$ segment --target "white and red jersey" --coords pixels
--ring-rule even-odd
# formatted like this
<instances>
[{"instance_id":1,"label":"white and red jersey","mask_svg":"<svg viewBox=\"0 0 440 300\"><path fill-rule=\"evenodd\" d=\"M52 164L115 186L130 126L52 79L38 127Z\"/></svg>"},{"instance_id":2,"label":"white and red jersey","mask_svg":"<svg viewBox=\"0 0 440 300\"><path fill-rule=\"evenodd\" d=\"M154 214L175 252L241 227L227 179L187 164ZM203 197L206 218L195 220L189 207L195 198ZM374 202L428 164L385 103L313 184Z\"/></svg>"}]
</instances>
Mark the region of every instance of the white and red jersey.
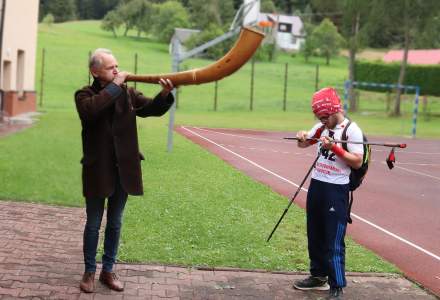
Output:
<instances>
[{"instance_id":1,"label":"white and red jersey","mask_svg":"<svg viewBox=\"0 0 440 300\"><path fill-rule=\"evenodd\" d=\"M348 184L351 170L349 166L340 158L333 153L332 151L323 149L321 152L311 176L314 179L325 182L336 184ZM336 140L341 140L343 131L349 121L346 117L343 122L337 125L334 129L330 130L326 128L322 129L323 123L317 123L308 133L308 138L318 138L321 136L328 136ZM347 141L363 142L363 133L356 123L352 122L346 130ZM348 151L352 153L357 153L363 155L363 144L354 144L348 143L347 146ZM318 144L318 152L320 151L321 141ZM338 146L343 147L340 143Z\"/></svg>"}]
</instances>

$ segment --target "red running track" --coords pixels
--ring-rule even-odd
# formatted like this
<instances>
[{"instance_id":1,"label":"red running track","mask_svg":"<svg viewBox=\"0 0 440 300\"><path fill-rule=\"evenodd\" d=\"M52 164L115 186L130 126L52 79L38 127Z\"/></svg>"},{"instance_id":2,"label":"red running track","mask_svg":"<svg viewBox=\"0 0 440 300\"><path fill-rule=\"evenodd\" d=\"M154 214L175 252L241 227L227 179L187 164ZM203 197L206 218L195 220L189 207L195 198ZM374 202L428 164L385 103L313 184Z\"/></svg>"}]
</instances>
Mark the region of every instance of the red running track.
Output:
<instances>
[{"instance_id":1,"label":"red running track","mask_svg":"<svg viewBox=\"0 0 440 300\"><path fill-rule=\"evenodd\" d=\"M406 150L396 150L396 167L390 171L386 165L385 160L390 149L382 147L373 147L372 160L365 182L356 192L352 212L353 224L348 227L348 234L357 242L365 246L397 266L409 277L440 297L440 140L422 140L414 139L369 137L370 141L402 142L409 144ZM215 154L228 163L260 182L269 186L275 191L287 197L291 197L304 177L315 157L316 147L311 147L304 149L298 148L295 141L283 140L283 137L294 136L294 132L272 132L231 129L215 129L181 126L176 131ZM304 208L308 182L294 202Z\"/></svg>"}]
</instances>

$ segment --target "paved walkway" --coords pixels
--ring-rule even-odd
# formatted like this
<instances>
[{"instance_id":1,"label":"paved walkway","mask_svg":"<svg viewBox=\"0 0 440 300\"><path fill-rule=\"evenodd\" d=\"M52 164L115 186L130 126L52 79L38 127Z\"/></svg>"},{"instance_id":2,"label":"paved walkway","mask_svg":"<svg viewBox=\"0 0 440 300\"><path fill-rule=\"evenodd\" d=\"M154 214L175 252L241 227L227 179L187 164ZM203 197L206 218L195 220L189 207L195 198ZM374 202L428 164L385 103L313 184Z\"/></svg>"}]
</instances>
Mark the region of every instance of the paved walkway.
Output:
<instances>
[{"instance_id":1,"label":"paved walkway","mask_svg":"<svg viewBox=\"0 0 440 300\"><path fill-rule=\"evenodd\" d=\"M326 292L304 292L293 290L290 283L295 279L302 278L305 274L291 273L275 273L230 269L207 269L141 264L117 264L117 271L125 287L125 291L121 293L111 291L97 281L97 289L95 294L82 294L78 287L83 272L82 255L82 232L85 219L84 209L78 208L70 208L3 201L0 201L0 300L21 298L34 299L208 299L325 299ZM438 299L401 277L389 275L367 274L348 274L348 286L345 290L345 299Z\"/></svg>"},{"instance_id":2,"label":"paved walkway","mask_svg":"<svg viewBox=\"0 0 440 300\"><path fill-rule=\"evenodd\" d=\"M0 138L8 135L25 129L31 126L32 125L24 124L13 124L13 125L0 122Z\"/></svg>"}]
</instances>

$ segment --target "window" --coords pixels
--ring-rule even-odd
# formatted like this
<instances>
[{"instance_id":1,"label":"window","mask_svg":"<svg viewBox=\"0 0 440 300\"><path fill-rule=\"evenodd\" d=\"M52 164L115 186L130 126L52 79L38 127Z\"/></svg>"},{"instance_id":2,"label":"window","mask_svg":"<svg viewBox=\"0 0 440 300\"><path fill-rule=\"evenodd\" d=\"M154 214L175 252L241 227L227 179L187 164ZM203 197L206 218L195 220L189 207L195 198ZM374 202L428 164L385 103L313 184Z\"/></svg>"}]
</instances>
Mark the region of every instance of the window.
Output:
<instances>
[{"instance_id":1,"label":"window","mask_svg":"<svg viewBox=\"0 0 440 300\"><path fill-rule=\"evenodd\" d=\"M22 95L24 91L24 80L25 74L24 76L25 70L25 52L22 50L18 50L17 55L17 64L16 83L16 87L19 94L20 95Z\"/></svg>"},{"instance_id":2,"label":"window","mask_svg":"<svg viewBox=\"0 0 440 300\"><path fill-rule=\"evenodd\" d=\"M3 63L3 76L2 89L6 91L11 90L11 62L5 60Z\"/></svg>"},{"instance_id":3,"label":"window","mask_svg":"<svg viewBox=\"0 0 440 300\"><path fill-rule=\"evenodd\" d=\"M286 32L290 33L292 30L292 24L284 23L279 23L278 27L278 31L281 32Z\"/></svg>"}]
</instances>

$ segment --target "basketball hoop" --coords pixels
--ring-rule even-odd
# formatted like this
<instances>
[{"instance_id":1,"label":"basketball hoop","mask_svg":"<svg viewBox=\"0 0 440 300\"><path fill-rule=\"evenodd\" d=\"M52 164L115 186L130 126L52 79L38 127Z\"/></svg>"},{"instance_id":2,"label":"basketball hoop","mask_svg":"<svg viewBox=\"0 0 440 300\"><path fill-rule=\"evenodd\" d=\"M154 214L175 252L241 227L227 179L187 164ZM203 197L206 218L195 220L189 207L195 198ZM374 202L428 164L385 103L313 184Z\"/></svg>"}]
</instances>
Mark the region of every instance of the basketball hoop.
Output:
<instances>
[{"instance_id":1,"label":"basketball hoop","mask_svg":"<svg viewBox=\"0 0 440 300\"><path fill-rule=\"evenodd\" d=\"M265 21L263 20L258 22L258 26L264 28L273 27L274 25L274 23L270 21Z\"/></svg>"}]
</instances>

